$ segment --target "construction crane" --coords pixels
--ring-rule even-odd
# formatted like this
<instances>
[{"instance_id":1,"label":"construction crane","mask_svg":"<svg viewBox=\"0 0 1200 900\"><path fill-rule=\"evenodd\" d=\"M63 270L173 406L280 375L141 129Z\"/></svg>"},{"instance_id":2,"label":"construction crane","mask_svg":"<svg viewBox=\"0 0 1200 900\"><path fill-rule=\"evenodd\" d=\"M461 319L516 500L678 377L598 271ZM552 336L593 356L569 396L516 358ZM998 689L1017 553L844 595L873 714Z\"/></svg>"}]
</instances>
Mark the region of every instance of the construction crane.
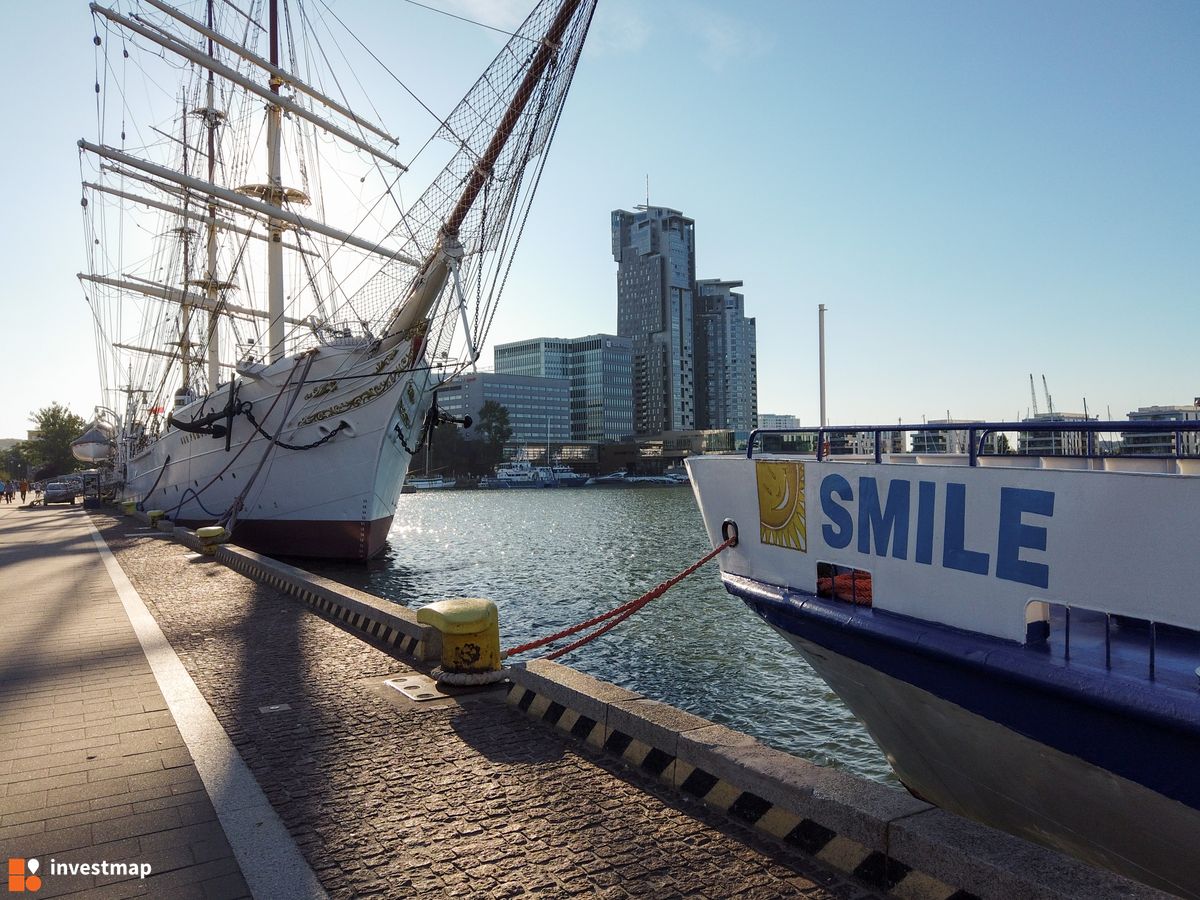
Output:
<instances>
[{"instance_id":1,"label":"construction crane","mask_svg":"<svg viewBox=\"0 0 1200 900\"><path fill-rule=\"evenodd\" d=\"M1032 417L1036 418L1039 414L1036 396L1034 377L1031 372L1029 376L1030 380L1030 385L1032 408Z\"/></svg>"},{"instance_id":2,"label":"construction crane","mask_svg":"<svg viewBox=\"0 0 1200 900\"><path fill-rule=\"evenodd\" d=\"M1049 393L1045 375L1043 373L1042 377L1044 389L1046 397L1047 405L1049 409L1049 413L1053 416L1054 410L1051 396Z\"/></svg>"}]
</instances>

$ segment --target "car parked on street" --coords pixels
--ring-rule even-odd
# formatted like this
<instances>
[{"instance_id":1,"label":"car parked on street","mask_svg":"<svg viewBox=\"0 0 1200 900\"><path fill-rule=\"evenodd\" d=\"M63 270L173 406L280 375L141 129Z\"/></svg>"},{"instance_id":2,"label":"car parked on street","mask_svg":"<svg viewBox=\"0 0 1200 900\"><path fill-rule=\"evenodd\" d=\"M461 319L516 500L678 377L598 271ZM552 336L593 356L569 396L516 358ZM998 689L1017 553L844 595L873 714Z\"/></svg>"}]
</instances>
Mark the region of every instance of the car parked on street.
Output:
<instances>
[{"instance_id":1,"label":"car parked on street","mask_svg":"<svg viewBox=\"0 0 1200 900\"><path fill-rule=\"evenodd\" d=\"M74 505L78 487L72 482L59 482L51 482L45 485L43 499L44 506L59 502Z\"/></svg>"}]
</instances>

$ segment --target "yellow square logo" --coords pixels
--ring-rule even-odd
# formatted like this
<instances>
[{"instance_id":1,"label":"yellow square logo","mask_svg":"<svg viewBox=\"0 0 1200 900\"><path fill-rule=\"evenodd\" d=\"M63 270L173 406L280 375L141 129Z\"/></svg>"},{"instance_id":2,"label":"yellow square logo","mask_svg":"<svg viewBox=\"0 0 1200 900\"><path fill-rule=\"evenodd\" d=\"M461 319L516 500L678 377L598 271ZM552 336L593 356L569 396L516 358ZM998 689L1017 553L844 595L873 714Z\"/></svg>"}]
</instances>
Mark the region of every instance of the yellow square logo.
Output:
<instances>
[{"instance_id":1,"label":"yellow square logo","mask_svg":"<svg viewBox=\"0 0 1200 900\"><path fill-rule=\"evenodd\" d=\"M805 471L803 462L758 460L756 464L756 473L760 519L760 542L767 544L807 552L805 489Z\"/></svg>"}]
</instances>

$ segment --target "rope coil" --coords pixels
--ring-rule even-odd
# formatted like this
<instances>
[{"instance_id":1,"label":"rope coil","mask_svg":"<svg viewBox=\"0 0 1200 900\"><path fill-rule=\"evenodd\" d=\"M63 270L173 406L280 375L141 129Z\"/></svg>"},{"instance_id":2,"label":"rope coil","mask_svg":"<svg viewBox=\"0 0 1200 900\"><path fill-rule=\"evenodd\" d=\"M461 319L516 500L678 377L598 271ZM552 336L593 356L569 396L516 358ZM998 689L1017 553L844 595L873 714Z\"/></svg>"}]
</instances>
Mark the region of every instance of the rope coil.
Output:
<instances>
[{"instance_id":1,"label":"rope coil","mask_svg":"<svg viewBox=\"0 0 1200 900\"><path fill-rule=\"evenodd\" d=\"M502 659L547 645L596 625L601 626L583 637L546 655L544 659L556 659L596 639L628 618L713 559L721 552L737 543L736 529L733 534L696 562L681 572L658 585L639 597L592 618L550 635L500 651Z\"/></svg>"}]
</instances>

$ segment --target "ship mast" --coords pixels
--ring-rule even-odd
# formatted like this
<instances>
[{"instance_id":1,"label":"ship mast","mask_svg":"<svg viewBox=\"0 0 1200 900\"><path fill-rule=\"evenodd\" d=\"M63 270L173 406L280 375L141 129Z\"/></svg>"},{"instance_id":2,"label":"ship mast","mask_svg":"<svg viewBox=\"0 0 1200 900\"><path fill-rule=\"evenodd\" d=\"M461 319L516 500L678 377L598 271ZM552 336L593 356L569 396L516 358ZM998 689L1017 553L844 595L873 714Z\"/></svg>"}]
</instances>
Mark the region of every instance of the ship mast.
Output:
<instances>
[{"instance_id":1,"label":"ship mast","mask_svg":"<svg viewBox=\"0 0 1200 900\"><path fill-rule=\"evenodd\" d=\"M210 393L215 391L220 381L220 367L219 314L217 310L218 286L216 273L217 261L217 234L215 198L210 194L208 199L207 248L207 269L205 281L206 296L209 302L207 345L208 353L208 389ZM220 116L214 106L214 72L209 68L207 80L205 119L207 134L208 182L215 183L215 135ZM211 30L213 23L213 0L207 0L207 25ZM209 58L213 57L214 49L211 36L206 44Z\"/></svg>"},{"instance_id":2,"label":"ship mast","mask_svg":"<svg viewBox=\"0 0 1200 900\"><path fill-rule=\"evenodd\" d=\"M179 349L181 361L181 378L182 382L179 396L187 396L191 389L191 306L185 302L181 304ZM190 253L192 232L186 221L186 217L190 204L190 191L184 190L182 201L184 221L177 231L183 242L183 268L181 281L185 286L189 280L191 262ZM182 170L186 174L188 170L187 118L186 97L181 105L182 123L182 143L183 149Z\"/></svg>"},{"instance_id":3,"label":"ship mast","mask_svg":"<svg viewBox=\"0 0 1200 900\"><path fill-rule=\"evenodd\" d=\"M268 324L269 361L274 362L283 357L285 348L284 339L284 324L282 236L283 222L273 217L268 219L268 310L270 317ZM278 102L273 102L268 106L267 132L268 154L268 187L272 204L282 206L285 198L282 187L281 164L281 125L282 109ZM269 16L270 64L278 69L279 61L278 0L271 0ZM281 81L273 75L270 80L271 93L278 97Z\"/></svg>"}]
</instances>

